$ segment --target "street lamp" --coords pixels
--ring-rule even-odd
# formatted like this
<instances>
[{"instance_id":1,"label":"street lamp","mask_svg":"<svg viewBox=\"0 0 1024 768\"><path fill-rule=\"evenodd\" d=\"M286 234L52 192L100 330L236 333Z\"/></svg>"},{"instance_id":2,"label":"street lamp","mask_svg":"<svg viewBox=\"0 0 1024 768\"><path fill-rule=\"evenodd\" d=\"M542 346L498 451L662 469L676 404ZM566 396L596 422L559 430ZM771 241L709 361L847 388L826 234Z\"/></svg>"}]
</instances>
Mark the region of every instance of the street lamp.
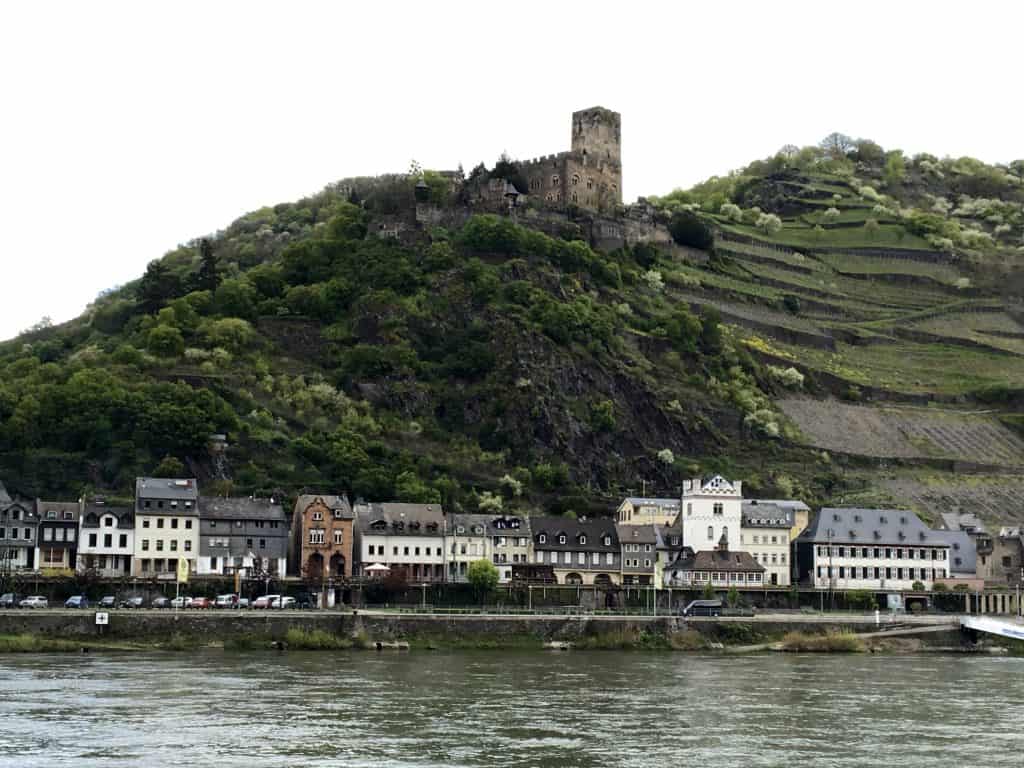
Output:
<instances>
[{"instance_id":1,"label":"street lamp","mask_svg":"<svg viewBox=\"0 0 1024 768\"><path fill-rule=\"evenodd\" d=\"M826 532L828 544L828 555L829 559L828 572L829 591L830 603L830 610L834 610L834 596L833 589L834 583L833 560L832 561L833 553L832 540L835 534L834 529L829 528Z\"/></svg>"}]
</instances>

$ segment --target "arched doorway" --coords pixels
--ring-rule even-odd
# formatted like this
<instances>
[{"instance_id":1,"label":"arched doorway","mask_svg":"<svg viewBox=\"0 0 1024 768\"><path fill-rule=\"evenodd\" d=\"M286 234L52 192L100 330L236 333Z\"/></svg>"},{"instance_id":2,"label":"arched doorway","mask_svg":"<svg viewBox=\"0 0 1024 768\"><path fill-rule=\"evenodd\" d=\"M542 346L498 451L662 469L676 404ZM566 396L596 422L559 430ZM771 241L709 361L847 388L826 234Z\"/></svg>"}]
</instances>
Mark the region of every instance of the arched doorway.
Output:
<instances>
[{"instance_id":1,"label":"arched doorway","mask_svg":"<svg viewBox=\"0 0 1024 768\"><path fill-rule=\"evenodd\" d=\"M604 573L600 573L595 576L594 581L594 585L599 586L606 587L611 586L612 583L609 574Z\"/></svg>"},{"instance_id":2,"label":"arched doorway","mask_svg":"<svg viewBox=\"0 0 1024 768\"><path fill-rule=\"evenodd\" d=\"M330 560L330 573L332 577L345 577L345 565L346 561L344 556L339 553L335 553Z\"/></svg>"},{"instance_id":3,"label":"arched doorway","mask_svg":"<svg viewBox=\"0 0 1024 768\"><path fill-rule=\"evenodd\" d=\"M303 576L307 579L312 580L319 580L323 577L324 563L324 559L321 553L313 553L308 557Z\"/></svg>"},{"instance_id":4,"label":"arched doorway","mask_svg":"<svg viewBox=\"0 0 1024 768\"><path fill-rule=\"evenodd\" d=\"M566 575L565 580L565 584L570 585L580 585L584 582L580 574L574 572Z\"/></svg>"}]
</instances>

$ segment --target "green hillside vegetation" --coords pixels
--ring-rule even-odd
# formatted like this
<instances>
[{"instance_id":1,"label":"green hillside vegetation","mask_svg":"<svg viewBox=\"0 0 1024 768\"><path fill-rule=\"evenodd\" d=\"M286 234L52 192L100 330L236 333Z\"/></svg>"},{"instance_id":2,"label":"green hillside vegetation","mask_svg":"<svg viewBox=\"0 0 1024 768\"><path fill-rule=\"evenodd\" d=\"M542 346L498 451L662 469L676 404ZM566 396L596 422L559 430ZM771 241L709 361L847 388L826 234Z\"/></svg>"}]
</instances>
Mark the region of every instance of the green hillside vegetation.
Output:
<instances>
[{"instance_id":1,"label":"green hillside vegetation","mask_svg":"<svg viewBox=\"0 0 1024 768\"><path fill-rule=\"evenodd\" d=\"M465 205L463 192L433 172L344 181L308 198L249 213L209 239L182 245L150 265L141 279L100 296L83 316L60 327L37 328L0 348L0 474L9 489L28 495L128 492L138 472L195 473L211 492L294 494L304 488L342 490L368 498L442 502L452 508L606 514L618 496L641 485L671 493L691 474L718 470L744 480L749 492L831 502L879 487L878 458L927 462L941 476L948 460L970 460L974 408L988 410L977 432L1000 447L983 455L999 467L1024 466L1017 435L1024 374L1024 313L1019 306L1024 163L996 166L887 151L835 135L818 147L788 149L733 174L651 200L680 243L706 250L702 259L643 244L601 254L581 240L571 216L559 237L478 212L459 227L427 229L406 242L376 236L378 223L409 209L417 181L427 181L431 203L451 211ZM894 456L857 425L873 422L849 412L829 435L808 428L837 398L873 409L875 400L942 405L941 438L929 449L929 410L900 416L915 437ZM231 479L214 480L207 445L209 434L229 434Z\"/></svg>"}]
</instances>

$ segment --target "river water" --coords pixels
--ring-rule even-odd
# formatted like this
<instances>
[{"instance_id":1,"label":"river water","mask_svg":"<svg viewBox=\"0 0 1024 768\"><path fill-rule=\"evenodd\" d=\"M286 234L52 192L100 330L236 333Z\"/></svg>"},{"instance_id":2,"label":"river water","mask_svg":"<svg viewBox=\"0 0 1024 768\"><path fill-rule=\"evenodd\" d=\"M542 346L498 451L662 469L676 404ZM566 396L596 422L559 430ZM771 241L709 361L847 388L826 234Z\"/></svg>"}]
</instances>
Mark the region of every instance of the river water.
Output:
<instances>
[{"instance_id":1,"label":"river water","mask_svg":"<svg viewBox=\"0 0 1024 768\"><path fill-rule=\"evenodd\" d=\"M0 766L158 767L257 766L518 766L533 768L708 765L731 766L1014 766L1024 765L1024 659L968 656L790 655L721 656L638 652L368 652L238 653L208 651L197 653L0 656Z\"/></svg>"}]
</instances>

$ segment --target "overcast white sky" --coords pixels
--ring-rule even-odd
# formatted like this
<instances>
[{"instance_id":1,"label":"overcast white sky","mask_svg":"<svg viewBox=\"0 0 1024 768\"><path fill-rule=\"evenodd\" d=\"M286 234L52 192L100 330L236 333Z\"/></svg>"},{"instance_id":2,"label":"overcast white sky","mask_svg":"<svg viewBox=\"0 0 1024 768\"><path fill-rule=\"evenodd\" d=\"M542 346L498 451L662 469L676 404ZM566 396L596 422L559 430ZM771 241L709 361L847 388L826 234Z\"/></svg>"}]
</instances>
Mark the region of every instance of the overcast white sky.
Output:
<instances>
[{"instance_id":1,"label":"overcast white sky","mask_svg":"<svg viewBox=\"0 0 1024 768\"><path fill-rule=\"evenodd\" d=\"M893 148L1006 162L1024 155L1022 92L1024 4L1009 2L582 2L198 2L6 2L0 5L0 222L0 339L10 337L48 314L59 322L77 315L101 290L139 277L147 263L178 244L225 226L245 211L309 194L340 177L406 170L411 158L432 169L492 163L503 150L521 159L568 149L571 111L598 104L622 112L625 199L668 192L768 155L785 143L810 144L836 129Z\"/></svg>"}]
</instances>

